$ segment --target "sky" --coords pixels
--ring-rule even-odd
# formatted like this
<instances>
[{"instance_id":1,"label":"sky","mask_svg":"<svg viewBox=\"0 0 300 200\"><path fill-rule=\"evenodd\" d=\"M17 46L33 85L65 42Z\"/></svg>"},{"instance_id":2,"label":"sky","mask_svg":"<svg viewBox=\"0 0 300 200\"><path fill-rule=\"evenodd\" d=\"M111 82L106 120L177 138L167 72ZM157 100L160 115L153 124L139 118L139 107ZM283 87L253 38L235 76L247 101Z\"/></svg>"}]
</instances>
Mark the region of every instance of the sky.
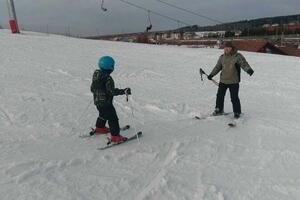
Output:
<instances>
[{"instance_id":1,"label":"sky","mask_svg":"<svg viewBox=\"0 0 300 200\"><path fill-rule=\"evenodd\" d=\"M144 31L149 24L148 15L147 11L131 6L119 0L104 0L104 6L108 10L105 12L101 10L101 0L14 0L20 29L48 32L52 32L69 33L73 35L101 35ZM171 4L217 20L223 22L227 22L264 17L298 14L300 13L300 0L246 0L212 0L206 1L202 0L160 0ZM175 21L158 16L150 12L150 17L153 27L153 31L170 29L174 29L185 25L176 21L179 20L187 24L204 26L216 24L216 22L187 13L171 7L156 0L125 0L147 9L175 19ZM4 27L8 27L8 17L7 0L0 0L0 25Z\"/></svg>"}]
</instances>

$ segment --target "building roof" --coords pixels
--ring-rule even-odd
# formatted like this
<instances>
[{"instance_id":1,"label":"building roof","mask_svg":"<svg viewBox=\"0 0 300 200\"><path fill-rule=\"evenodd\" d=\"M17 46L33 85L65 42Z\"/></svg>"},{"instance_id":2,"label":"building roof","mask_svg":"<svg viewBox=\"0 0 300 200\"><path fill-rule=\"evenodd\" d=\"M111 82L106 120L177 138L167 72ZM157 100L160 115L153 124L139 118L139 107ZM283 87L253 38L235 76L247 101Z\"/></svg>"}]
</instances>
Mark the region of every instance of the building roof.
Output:
<instances>
[{"instance_id":1,"label":"building roof","mask_svg":"<svg viewBox=\"0 0 300 200\"><path fill-rule=\"evenodd\" d=\"M279 54L283 55L296 56L300 57L300 49L289 47L278 47L272 44L267 41L263 40L236 40L234 41L233 42L234 46L239 50L245 51L258 52L266 52L265 49L267 48L271 50L271 53Z\"/></svg>"},{"instance_id":2,"label":"building roof","mask_svg":"<svg viewBox=\"0 0 300 200\"><path fill-rule=\"evenodd\" d=\"M295 48L283 47L280 48L267 41L263 40L236 40L234 41L233 42L234 46L239 50L244 51L257 52L270 53L283 55L298 56L299 56L299 52L300 50Z\"/></svg>"},{"instance_id":3,"label":"building roof","mask_svg":"<svg viewBox=\"0 0 300 200\"><path fill-rule=\"evenodd\" d=\"M246 51L256 52L260 52L262 48L263 48L268 45L268 42L263 40L236 40L238 41L233 41L234 46L239 50Z\"/></svg>"},{"instance_id":4,"label":"building roof","mask_svg":"<svg viewBox=\"0 0 300 200\"><path fill-rule=\"evenodd\" d=\"M280 50L287 54L287 55L300 57L300 49L289 47L278 47Z\"/></svg>"}]
</instances>

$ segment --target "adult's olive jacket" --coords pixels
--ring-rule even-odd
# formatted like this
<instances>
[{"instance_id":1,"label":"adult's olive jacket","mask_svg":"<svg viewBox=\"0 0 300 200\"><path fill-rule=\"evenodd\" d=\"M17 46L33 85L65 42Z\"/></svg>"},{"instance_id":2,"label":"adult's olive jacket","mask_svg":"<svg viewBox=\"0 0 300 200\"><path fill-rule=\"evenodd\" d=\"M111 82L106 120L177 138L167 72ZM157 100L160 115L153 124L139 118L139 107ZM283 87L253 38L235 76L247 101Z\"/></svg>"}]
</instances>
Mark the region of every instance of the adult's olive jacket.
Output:
<instances>
[{"instance_id":1,"label":"adult's olive jacket","mask_svg":"<svg viewBox=\"0 0 300 200\"><path fill-rule=\"evenodd\" d=\"M232 51L227 55L224 54L220 56L218 61L216 65L210 74L210 75L214 76L220 72L221 70L220 78L220 82L226 84L234 84L239 83L241 79L240 77L241 67L245 72L249 73L252 69L242 54L238 53L236 49L232 49Z\"/></svg>"}]
</instances>

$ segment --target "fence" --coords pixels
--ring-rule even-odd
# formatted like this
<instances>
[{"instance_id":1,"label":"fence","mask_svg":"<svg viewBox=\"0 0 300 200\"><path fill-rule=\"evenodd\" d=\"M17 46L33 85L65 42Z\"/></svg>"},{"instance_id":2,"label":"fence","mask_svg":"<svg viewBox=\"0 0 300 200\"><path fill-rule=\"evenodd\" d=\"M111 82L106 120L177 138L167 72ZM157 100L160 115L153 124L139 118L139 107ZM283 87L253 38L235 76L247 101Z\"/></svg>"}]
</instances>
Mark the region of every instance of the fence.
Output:
<instances>
[{"instance_id":1,"label":"fence","mask_svg":"<svg viewBox=\"0 0 300 200\"><path fill-rule=\"evenodd\" d=\"M29 24L25 24L19 23L19 27L20 31L28 31L44 33L49 34L56 34L68 36L73 37L77 37L81 38L83 37L96 36L103 35L106 34L102 32L97 28L96 27L92 29L90 28L85 28L75 27L67 25L41 25ZM5 23L1 22L0 25L0 29L1 27L4 29L9 29L9 22Z\"/></svg>"}]
</instances>

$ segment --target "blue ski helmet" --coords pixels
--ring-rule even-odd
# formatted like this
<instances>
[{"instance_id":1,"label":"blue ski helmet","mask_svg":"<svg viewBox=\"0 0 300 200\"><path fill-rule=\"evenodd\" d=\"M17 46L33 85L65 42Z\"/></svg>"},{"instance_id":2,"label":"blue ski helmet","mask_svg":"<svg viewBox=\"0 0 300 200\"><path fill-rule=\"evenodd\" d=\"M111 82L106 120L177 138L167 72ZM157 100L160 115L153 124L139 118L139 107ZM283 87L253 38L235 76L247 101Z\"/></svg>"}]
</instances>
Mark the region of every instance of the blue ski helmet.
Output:
<instances>
[{"instance_id":1,"label":"blue ski helmet","mask_svg":"<svg viewBox=\"0 0 300 200\"><path fill-rule=\"evenodd\" d=\"M104 56L100 58L98 62L98 67L103 70L109 70L113 71L114 69L115 62L113 58L109 56Z\"/></svg>"}]
</instances>

